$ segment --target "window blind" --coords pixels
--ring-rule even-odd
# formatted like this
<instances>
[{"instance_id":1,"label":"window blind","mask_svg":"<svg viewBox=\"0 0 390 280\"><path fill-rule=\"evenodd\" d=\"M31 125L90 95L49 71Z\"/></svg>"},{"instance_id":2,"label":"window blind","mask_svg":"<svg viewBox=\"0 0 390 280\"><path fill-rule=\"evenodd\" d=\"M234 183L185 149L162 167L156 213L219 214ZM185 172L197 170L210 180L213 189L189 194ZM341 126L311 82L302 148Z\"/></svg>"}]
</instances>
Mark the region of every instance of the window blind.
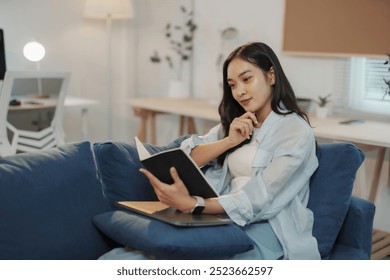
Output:
<instances>
[{"instance_id":1,"label":"window blind","mask_svg":"<svg viewBox=\"0 0 390 280\"><path fill-rule=\"evenodd\" d=\"M334 88L332 94L332 102L330 103L332 114L337 115L342 115L346 114L349 106L350 81L351 75L351 60L348 58L336 58L336 65L334 73Z\"/></svg>"},{"instance_id":2,"label":"window blind","mask_svg":"<svg viewBox=\"0 0 390 280\"><path fill-rule=\"evenodd\" d=\"M378 57L390 52L390 0L285 0L285 14L283 46L283 51L292 54L297 54L333 56L359 56Z\"/></svg>"},{"instance_id":3,"label":"window blind","mask_svg":"<svg viewBox=\"0 0 390 280\"><path fill-rule=\"evenodd\" d=\"M387 86L383 79L390 80L390 73L388 64L384 65L385 59L377 59L369 58L371 59L366 59L365 64L365 90L364 99L369 100L388 100L384 99L386 92Z\"/></svg>"}]
</instances>

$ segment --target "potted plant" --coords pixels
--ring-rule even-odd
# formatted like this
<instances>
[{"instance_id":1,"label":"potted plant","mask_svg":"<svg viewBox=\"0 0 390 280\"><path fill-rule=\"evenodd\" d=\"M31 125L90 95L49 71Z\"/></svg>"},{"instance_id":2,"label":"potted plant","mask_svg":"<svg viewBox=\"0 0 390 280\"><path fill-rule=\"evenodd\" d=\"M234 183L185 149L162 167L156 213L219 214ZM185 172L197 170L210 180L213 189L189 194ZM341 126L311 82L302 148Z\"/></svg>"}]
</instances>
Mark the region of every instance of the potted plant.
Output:
<instances>
[{"instance_id":1,"label":"potted plant","mask_svg":"<svg viewBox=\"0 0 390 280\"><path fill-rule=\"evenodd\" d=\"M330 102L331 94L329 94L324 97L320 96L318 97L318 101L315 101L317 104L318 105L316 109L316 116L321 119L327 118L328 110L327 104Z\"/></svg>"},{"instance_id":2,"label":"potted plant","mask_svg":"<svg viewBox=\"0 0 390 280\"><path fill-rule=\"evenodd\" d=\"M189 95L189 90L182 76L184 63L189 61L192 55L194 34L198 26L194 23L193 16L193 12L188 10L185 6L180 6L180 11L182 18L181 24L179 24L168 22L165 28L165 36L171 48L172 52L162 57L157 49L150 58L152 63L160 63L164 60L174 73L174 77L171 81L169 90L172 97L177 97Z\"/></svg>"}]
</instances>

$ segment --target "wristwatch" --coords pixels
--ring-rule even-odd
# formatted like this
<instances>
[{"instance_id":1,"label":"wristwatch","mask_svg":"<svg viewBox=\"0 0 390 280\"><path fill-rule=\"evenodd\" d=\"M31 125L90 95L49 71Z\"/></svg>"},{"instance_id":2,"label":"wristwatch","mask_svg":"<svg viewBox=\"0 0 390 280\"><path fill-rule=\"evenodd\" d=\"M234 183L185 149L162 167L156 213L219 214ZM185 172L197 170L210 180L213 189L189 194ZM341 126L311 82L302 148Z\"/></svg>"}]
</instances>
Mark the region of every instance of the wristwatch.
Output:
<instances>
[{"instance_id":1,"label":"wristwatch","mask_svg":"<svg viewBox=\"0 0 390 280\"><path fill-rule=\"evenodd\" d=\"M190 212L192 214L201 214L203 211L205 207L205 202L203 198L198 196L193 196L196 200L197 201L195 205Z\"/></svg>"}]
</instances>

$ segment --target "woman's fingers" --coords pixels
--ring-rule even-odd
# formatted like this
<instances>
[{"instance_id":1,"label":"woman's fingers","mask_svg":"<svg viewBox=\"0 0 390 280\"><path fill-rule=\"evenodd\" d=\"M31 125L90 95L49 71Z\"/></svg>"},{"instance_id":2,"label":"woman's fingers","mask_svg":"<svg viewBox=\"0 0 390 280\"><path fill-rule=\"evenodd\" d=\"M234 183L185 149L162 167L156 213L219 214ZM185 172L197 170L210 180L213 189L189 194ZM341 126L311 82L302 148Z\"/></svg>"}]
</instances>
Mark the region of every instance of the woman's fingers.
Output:
<instances>
[{"instance_id":1,"label":"woman's fingers","mask_svg":"<svg viewBox=\"0 0 390 280\"><path fill-rule=\"evenodd\" d=\"M149 180L154 189L155 192L159 200L163 203L178 209L187 209L188 207L187 203L189 198L191 198L186 187L180 177L177 171L174 167L170 167L170 173L172 178L174 182L173 184L166 184L162 182L150 172L142 167L140 170Z\"/></svg>"},{"instance_id":2,"label":"woman's fingers","mask_svg":"<svg viewBox=\"0 0 390 280\"><path fill-rule=\"evenodd\" d=\"M175 167L171 167L170 169L170 173L172 178L173 179L175 184L179 184L182 185L184 184L179 176L177 171Z\"/></svg>"},{"instance_id":3,"label":"woman's fingers","mask_svg":"<svg viewBox=\"0 0 390 280\"><path fill-rule=\"evenodd\" d=\"M246 118L251 119L254 124L257 124L258 122L257 118L255 113L247 111L247 112L243 114L240 118Z\"/></svg>"},{"instance_id":4,"label":"woman's fingers","mask_svg":"<svg viewBox=\"0 0 390 280\"><path fill-rule=\"evenodd\" d=\"M187 190L184 184L178 174L177 170L173 167L170 168L170 173L172 178L174 182L172 185L168 185L162 182L149 171L143 168L140 168L140 172L142 172L149 180L155 191L158 196L168 195L172 192L177 192L175 191L183 192L187 192Z\"/></svg>"},{"instance_id":5,"label":"woman's fingers","mask_svg":"<svg viewBox=\"0 0 390 280\"><path fill-rule=\"evenodd\" d=\"M252 120L247 118L241 118L241 117L235 119L232 124L235 129L239 131L243 137L248 138L249 136L252 132L254 127L253 124Z\"/></svg>"},{"instance_id":6,"label":"woman's fingers","mask_svg":"<svg viewBox=\"0 0 390 280\"><path fill-rule=\"evenodd\" d=\"M257 117L255 113L249 112L245 113L248 114L248 115L251 120L253 125L256 126L258 123Z\"/></svg>"},{"instance_id":7,"label":"woman's fingers","mask_svg":"<svg viewBox=\"0 0 390 280\"><path fill-rule=\"evenodd\" d=\"M141 168L138 170L145 175L149 180L154 190L154 191L158 198L160 202L169 205L165 194L163 188L164 183L163 183L149 171L147 169Z\"/></svg>"},{"instance_id":8,"label":"woman's fingers","mask_svg":"<svg viewBox=\"0 0 390 280\"><path fill-rule=\"evenodd\" d=\"M160 191L159 183L160 185L161 183L162 182L149 171L147 169L141 168L138 170L145 175L149 180L154 189Z\"/></svg>"},{"instance_id":9,"label":"woman's fingers","mask_svg":"<svg viewBox=\"0 0 390 280\"><path fill-rule=\"evenodd\" d=\"M145 175L148 179L152 181L152 180L155 181L153 180L158 180L153 174L146 169L142 168L140 168L139 171Z\"/></svg>"},{"instance_id":10,"label":"woman's fingers","mask_svg":"<svg viewBox=\"0 0 390 280\"><path fill-rule=\"evenodd\" d=\"M255 126L257 126L258 122L257 118L255 114L251 112L247 112L240 116L241 117L236 117L232 122L230 125L229 137L231 142L236 144L236 145L240 143L246 139L249 139L253 131Z\"/></svg>"},{"instance_id":11,"label":"woman's fingers","mask_svg":"<svg viewBox=\"0 0 390 280\"><path fill-rule=\"evenodd\" d=\"M259 123L255 114L251 112L246 112L246 113L239 117L238 119L243 122L246 126L245 127L245 135L247 138L252 134L254 127Z\"/></svg>"}]
</instances>

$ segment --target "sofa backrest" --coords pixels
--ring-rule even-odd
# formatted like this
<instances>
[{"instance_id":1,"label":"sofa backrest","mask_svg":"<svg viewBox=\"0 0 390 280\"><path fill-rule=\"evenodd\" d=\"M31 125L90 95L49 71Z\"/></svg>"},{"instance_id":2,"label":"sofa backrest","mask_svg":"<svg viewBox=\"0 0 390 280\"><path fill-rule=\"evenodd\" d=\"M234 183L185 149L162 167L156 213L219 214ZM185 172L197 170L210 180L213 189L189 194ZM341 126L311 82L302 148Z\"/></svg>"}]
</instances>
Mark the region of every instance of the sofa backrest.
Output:
<instances>
[{"instance_id":1,"label":"sofa backrest","mask_svg":"<svg viewBox=\"0 0 390 280\"><path fill-rule=\"evenodd\" d=\"M92 223L92 217L108 210L108 204L103 194L100 182L97 175L96 166L90 143L85 142L64 145L58 148L39 152L19 154L12 156L0 158L0 259L96 259L111 248L104 238Z\"/></svg>"}]
</instances>

